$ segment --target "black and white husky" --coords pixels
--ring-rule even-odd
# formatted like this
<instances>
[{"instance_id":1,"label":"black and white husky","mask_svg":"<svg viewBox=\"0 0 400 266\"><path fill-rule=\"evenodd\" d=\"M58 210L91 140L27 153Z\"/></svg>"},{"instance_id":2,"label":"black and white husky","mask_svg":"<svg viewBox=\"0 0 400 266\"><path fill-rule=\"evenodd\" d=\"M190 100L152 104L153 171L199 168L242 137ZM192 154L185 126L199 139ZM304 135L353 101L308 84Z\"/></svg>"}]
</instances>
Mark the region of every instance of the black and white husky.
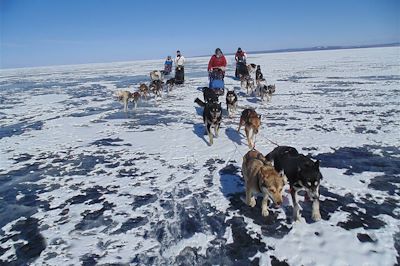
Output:
<instances>
[{"instance_id":1,"label":"black and white husky","mask_svg":"<svg viewBox=\"0 0 400 266\"><path fill-rule=\"evenodd\" d=\"M253 93L254 88L255 90L255 86L254 79L249 75L247 76L242 76L241 79L241 88L247 90L247 94L250 95L250 93Z\"/></svg>"},{"instance_id":2,"label":"black and white husky","mask_svg":"<svg viewBox=\"0 0 400 266\"><path fill-rule=\"evenodd\" d=\"M206 134L209 136L209 144L212 145L213 143L213 138L214 136L212 132L211 133L211 128L214 128L215 137L218 137L218 134L222 117L222 110L221 103L213 102L207 102L205 103L198 98L196 98L195 101L200 106L204 107L203 114L203 121L205 125L206 130Z\"/></svg>"},{"instance_id":3,"label":"black and white husky","mask_svg":"<svg viewBox=\"0 0 400 266\"><path fill-rule=\"evenodd\" d=\"M299 212L300 208L297 199L297 192L301 190L305 190L308 196L312 201L312 218L315 222L321 219L319 204L319 189L322 176L319 169L320 162L311 160L311 159L299 153L295 148L288 146L278 146L273 151L266 155L266 161L273 161L275 170L279 172L283 170L290 184L290 191L293 203L293 218L295 221L300 220L300 214Z\"/></svg>"},{"instance_id":4,"label":"black and white husky","mask_svg":"<svg viewBox=\"0 0 400 266\"><path fill-rule=\"evenodd\" d=\"M213 135L211 131L211 127L214 127L215 137L218 137L218 134L222 117L222 110L221 103L206 103L204 108L203 115L203 119L206 129L206 131L209 137L209 142L211 146L213 143Z\"/></svg>"},{"instance_id":5,"label":"black and white husky","mask_svg":"<svg viewBox=\"0 0 400 266\"><path fill-rule=\"evenodd\" d=\"M271 100L272 96L276 89L275 84L273 85L266 85L260 86L259 91L260 96L262 101L264 101L264 96L266 99L268 103Z\"/></svg>"},{"instance_id":6,"label":"black and white husky","mask_svg":"<svg viewBox=\"0 0 400 266\"><path fill-rule=\"evenodd\" d=\"M237 107L237 103L238 99L236 93L233 91L228 91L226 97L226 102L228 115L231 116L235 111L236 113Z\"/></svg>"}]
</instances>

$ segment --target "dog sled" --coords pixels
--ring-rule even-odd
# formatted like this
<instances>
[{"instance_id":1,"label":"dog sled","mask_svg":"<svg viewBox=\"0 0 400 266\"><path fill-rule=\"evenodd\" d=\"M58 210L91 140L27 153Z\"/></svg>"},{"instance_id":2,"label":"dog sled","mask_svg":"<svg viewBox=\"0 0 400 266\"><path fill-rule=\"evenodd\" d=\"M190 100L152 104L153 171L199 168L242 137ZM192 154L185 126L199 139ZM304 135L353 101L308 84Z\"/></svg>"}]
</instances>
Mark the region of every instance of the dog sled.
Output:
<instances>
[{"instance_id":1,"label":"dog sled","mask_svg":"<svg viewBox=\"0 0 400 266\"><path fill-rule=\"evenodd\" d=\"M170 64L165 64L164 69L165 70L160 71L165 75L170 75L170 74L172 71L172 65Z\"/></svg>"},{"instance_id":2,"label":"dog sled","mask_svg":"<svg viewBox=\"0 0 400 266\"><path fill-rule=\"evenodd\" d=\"M215 93L219 96L223 95L224 93L224 72L220 69L216 68L218 69L214 69L209 75L209 88L213 89Z\"/></svg>"},{"instance_id":3,"label":"dog sled","mask_svg":"<svg viewBox=\"0 0 400 266\"><path fill-rule=\"evenodd\" d=\"M247 67L246 62L245 60L239 60L236 65L235 76L238 79L243 76L248 76L249 74Z\"/></svg>"},{"instance_id":4,"label":"dog sled","mask_svg":"<svg viewBox=\"0 0 400 266\"><path fill-rule=\"evenodd\" d=\"M177 66L175 70L175 84L183 84L184 82L184 66Z\"/></svg>"}]
</instances>

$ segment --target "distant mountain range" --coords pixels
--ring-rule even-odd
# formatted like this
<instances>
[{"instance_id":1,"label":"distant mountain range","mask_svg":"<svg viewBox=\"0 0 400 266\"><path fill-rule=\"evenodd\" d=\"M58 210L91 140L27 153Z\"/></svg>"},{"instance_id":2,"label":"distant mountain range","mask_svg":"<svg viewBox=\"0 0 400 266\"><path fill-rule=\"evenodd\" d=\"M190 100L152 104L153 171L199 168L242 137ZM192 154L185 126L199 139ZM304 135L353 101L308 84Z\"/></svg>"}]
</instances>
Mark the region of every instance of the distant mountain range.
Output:
<instances>
[{"instance_id":1,"label":"distant mountain range","mask_svg":"<svg viewBox=\"0 0 400 266\"><path fill-rule=\"evenodd\" d=\"M349 49L364 48L385 47L391 47L400 46L400 42L395 42L397 43L378 44L364 45L343 46L319 46L303 48L298 48L278 49L272 50L254 51L250 51L246 53L250 54L271 53L290 52L309 51L328 50Z\"/></svg>"}]
</instances>

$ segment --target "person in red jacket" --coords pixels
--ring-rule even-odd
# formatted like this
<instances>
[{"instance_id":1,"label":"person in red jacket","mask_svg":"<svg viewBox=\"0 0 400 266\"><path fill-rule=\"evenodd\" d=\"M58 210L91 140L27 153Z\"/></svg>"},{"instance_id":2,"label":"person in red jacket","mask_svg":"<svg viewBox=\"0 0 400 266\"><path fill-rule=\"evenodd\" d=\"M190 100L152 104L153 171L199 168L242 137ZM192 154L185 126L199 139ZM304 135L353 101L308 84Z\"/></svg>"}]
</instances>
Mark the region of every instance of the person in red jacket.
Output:
<instances>
[{"instance_id":1,"label":"person in red jacket","mask_svg":"<svg viewBox=\"0 0 400 266\"><path fill-rule=\"evenodd\" d=\"M209 77L209 88L216 89L220 90L220 92L224 92L224 78L226 67L227 64L226 59L222 52L220 48L215 49L215 53L211 58L208 65Z\"/></svg>"},{"instance_id":2,"label":"person in red jacket","mask_svg":"<svg viewBox=\"0 0 400 266\"><path fill-rule=\"evenodd\" d=\"M246 63L247 55L243 50L239 47L235 55L235 61L238 62L242 62Z\"/></svg>"},{"instance_id":3,"label":"person in red jacket","mask_svg":"<svg viewBox=\"0 0 400 266\"><path fill-rule=\"evenodd\" d=\"M216 48L215 53L210 59L208 66L208 71L211 72L215 69L220 69L225 73L227 62L225 57L222 52L220 48Z\"/></svg>"}]
</instances>

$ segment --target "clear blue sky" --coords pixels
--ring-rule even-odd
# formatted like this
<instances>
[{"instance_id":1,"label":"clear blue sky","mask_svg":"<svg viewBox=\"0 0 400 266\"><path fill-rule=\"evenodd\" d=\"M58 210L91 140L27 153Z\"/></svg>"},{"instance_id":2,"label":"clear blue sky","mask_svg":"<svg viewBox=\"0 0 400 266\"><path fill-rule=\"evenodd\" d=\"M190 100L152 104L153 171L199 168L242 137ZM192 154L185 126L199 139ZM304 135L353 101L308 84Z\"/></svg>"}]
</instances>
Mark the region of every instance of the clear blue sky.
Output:
<instances>
[{"instance_id":1,"label":"clear blue sky","mask_svg":"<svg viewBox=\"0 0 400 266\"><path fill-rule=\"evenodd\" d=\"M239 46L248 51L306 47L322 45L355 45L400 42L400 0L292 0L254 1L244 0L220 1L204 0L198 1L112 0L0 0L0 23L1 35L0 68L121 61L164 58L167 54L174 55L178 48L187 56L211 54L218 46L226 53L234 52Z\"/></svg>"}]
</instances>

